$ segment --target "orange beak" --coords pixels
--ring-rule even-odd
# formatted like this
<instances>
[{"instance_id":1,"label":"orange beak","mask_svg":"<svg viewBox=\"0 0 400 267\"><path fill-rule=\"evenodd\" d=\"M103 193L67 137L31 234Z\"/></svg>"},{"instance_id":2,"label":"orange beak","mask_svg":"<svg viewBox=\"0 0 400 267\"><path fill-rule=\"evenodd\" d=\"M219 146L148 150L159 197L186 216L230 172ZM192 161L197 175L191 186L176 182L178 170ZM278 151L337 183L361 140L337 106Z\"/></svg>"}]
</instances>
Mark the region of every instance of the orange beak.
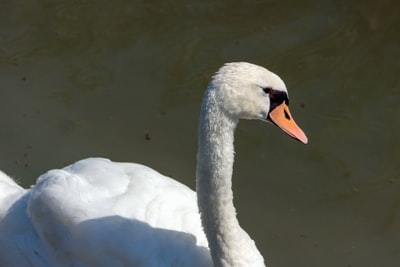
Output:
<instances>
[{"instance_id":1,"label":"orange beak","mask_svg":"<svg viewBox=\"0 0 400 267\"><path fill-rule=\"evenodd\" d=\"M300 128L295 122L292 117L289 110L288 106L284 102L278 106L275 107L269 114L269 119L276 125L289 135L295 139L305 144L307 144L308 140L307 136L304 133Z\"/></svg>"}]
</instances>

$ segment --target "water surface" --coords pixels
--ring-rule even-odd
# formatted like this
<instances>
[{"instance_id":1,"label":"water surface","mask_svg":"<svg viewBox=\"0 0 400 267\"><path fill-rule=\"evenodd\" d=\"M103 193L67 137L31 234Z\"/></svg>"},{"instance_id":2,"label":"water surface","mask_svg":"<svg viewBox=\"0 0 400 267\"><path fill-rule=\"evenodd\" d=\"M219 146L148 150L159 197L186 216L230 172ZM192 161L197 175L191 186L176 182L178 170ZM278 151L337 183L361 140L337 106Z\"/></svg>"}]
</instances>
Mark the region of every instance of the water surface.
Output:
<instances>
[{"instance_id":1,"label":"water surface","mask_svg":"<svg viewBox=\"0 0 400 267\"><path fill-rule=\"evenodd\" d=\"M98 1L30 1L3 3L0 12L0 168L27 187L34 183L37 177L48 169L61 167L88 156L108 157L118 161L142 162L194 188L197 119L201 98L211 76L224 62L247 61L262 65L279 74L285 81L290 92L292 113L311 141L305 146L293 141L272 126L255 121L241 122L237 132L234 183L235 200L241 224L255 240L269 266L396 267L400 261L400 166L399 158L400 66L399 3L395 1L293 1L287 4L280 1Z\"/></svg>"}]
</instances>

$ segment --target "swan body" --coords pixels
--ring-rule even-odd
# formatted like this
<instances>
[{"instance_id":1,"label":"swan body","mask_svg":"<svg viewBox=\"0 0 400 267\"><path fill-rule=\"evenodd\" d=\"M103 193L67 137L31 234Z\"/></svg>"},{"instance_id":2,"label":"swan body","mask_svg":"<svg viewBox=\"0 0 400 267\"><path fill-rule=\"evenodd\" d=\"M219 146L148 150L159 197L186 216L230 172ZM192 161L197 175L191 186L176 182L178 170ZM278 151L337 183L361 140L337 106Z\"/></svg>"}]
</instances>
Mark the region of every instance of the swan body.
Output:
<instances>
[{"instance_id":1,"label":"swan body","mask_svg":"<svg viewBox=\"0 0 400 267\"><path fill-rule=\"evenodd\" d=\"M62 169L51 170L39 177L36 184L29 189L23 189L4 173L0 172L0 266L19 266L52 267L77 266L81 267L98 266L146 266L183 266L250 267L265 266L264 260L254 242L240 226L233 206L232 171L234 156L234 131L240 119L258 119L271 122L299 141L307 144L307 138L291 117L288 107L287 90L282 80L276 75L262 67L248 63L226 63L213 77L203 99L200 117L196 177L196 192L176 181L140 164L115 162L101 158L84 159Z\"/></svg>"}]
</instances>

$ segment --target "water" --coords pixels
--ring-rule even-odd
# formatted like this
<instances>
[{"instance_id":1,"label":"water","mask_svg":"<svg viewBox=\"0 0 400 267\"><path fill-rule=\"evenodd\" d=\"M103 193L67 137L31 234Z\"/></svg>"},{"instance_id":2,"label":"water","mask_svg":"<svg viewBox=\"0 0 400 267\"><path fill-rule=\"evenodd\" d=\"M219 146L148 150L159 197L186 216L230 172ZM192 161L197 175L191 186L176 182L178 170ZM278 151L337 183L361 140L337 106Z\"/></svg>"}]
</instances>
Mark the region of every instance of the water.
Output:
<instances>
[{"instance_id":1,"label":"water","mask_svg":"<svg viewBox=\"0 0 400 267\"><path fill-rule=\"evenodd\" d=\"M236 135L236 158L234 176L235 201L241 224L255 240L269 266L396 267L400 261L400 182L399 141L400 83L398 77L400 69L400 36L398 32L400 4L395 1L299 1L292 3L277 1L166 1L35 1L3 2L0 11L0 168L28 188L41 173L52 168L57 168L89 156L103 156L119 161L141 162L194 188L197 118L202 95L211 75L225 62L244 60L265 66L282 76L290 92L292 114L309 137L309 144L304 146L291 140L274 127L256 121L242 122Z\"/></svg>"}]
</instances>

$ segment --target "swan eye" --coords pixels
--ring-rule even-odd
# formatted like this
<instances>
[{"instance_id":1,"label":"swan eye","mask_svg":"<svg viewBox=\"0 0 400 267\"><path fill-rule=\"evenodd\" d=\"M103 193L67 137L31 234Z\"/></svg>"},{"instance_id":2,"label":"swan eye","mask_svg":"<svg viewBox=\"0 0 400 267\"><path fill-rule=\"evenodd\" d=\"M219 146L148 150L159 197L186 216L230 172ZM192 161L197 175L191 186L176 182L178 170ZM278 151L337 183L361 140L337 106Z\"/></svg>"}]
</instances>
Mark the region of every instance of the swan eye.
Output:
<instances>
[{"instance_id":1,"label":"swan eye","mask_svg":"<svg viewBox=\"0 0 400 267\"><path fill-rule=\"evenodd\" d=\"M274 90L270 87L265 87L267 88L263 88L261 89L265 92L263 93L269 94Z\"/></svg>"}]
</instances>

